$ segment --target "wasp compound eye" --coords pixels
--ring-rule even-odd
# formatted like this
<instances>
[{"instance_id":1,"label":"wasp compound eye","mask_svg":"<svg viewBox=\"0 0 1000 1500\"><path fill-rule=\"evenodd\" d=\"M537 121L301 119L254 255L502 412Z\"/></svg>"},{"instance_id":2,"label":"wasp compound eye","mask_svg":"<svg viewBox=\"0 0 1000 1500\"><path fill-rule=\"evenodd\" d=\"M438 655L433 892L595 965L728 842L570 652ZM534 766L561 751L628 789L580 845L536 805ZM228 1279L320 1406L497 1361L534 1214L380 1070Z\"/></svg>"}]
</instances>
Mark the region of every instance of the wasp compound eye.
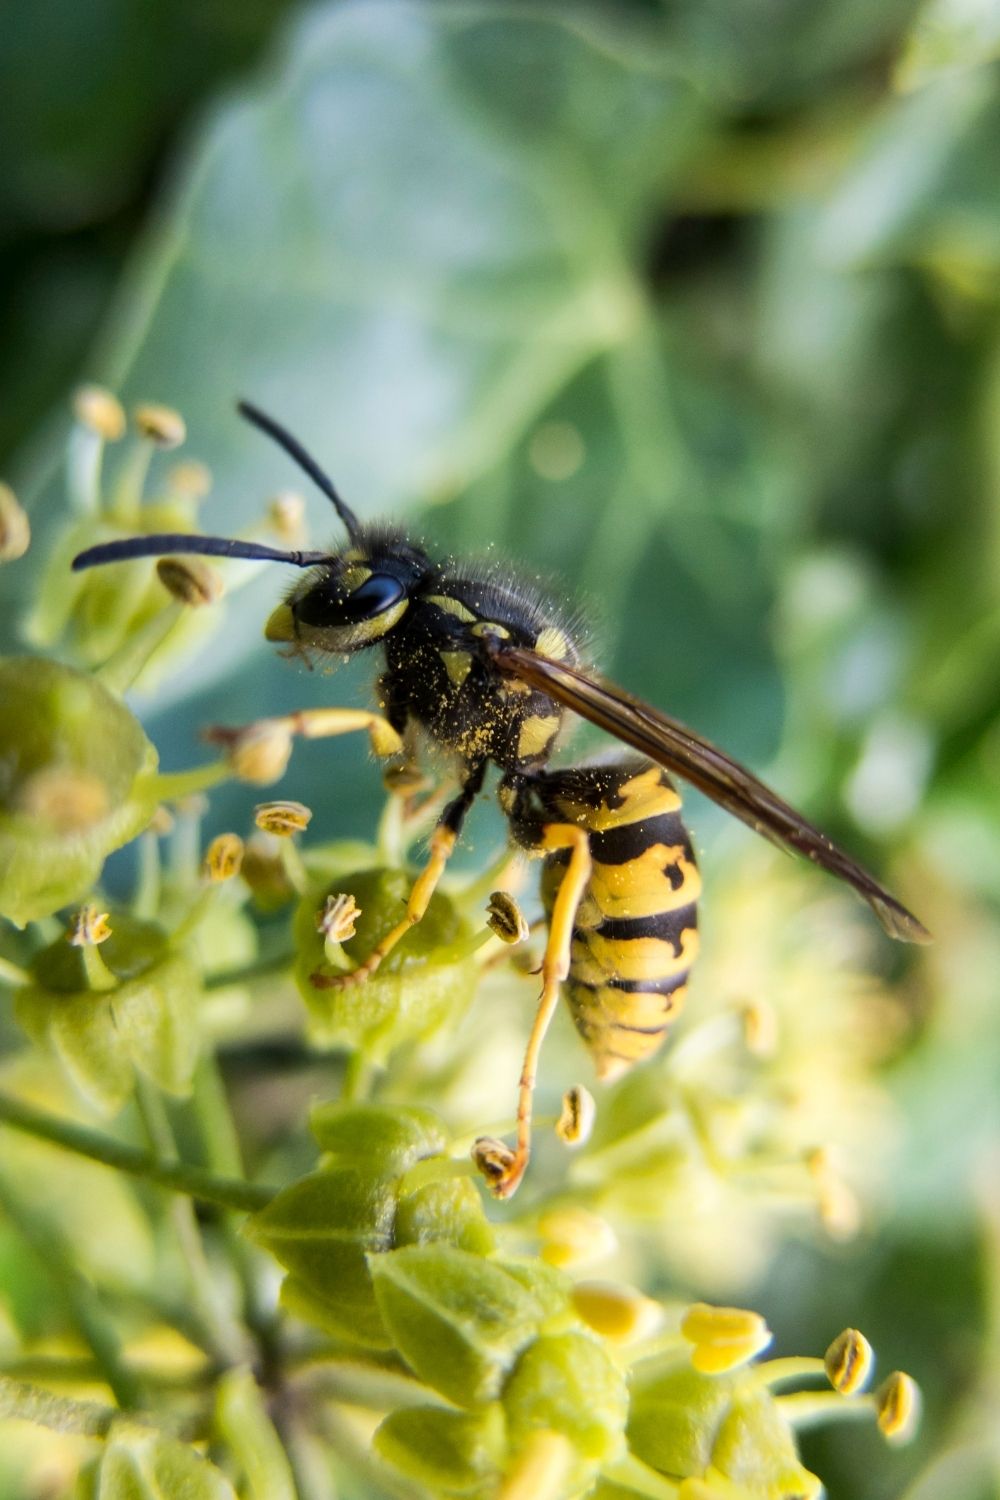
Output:
<instances>
[{"instance_id":1,"label":"wasp compound eye","mask_svg":"<svg viewBox=\"0 0 1000 1500\"><path fill-rule=\"evenodd\" d=\"M318 627L350 624L372 619L382 614L404 598L406 591L404 585L393 575L374 573L347 595L335 582L318 585L293 603L294 614L301 623Z\"/></svg>"}]
</instances>

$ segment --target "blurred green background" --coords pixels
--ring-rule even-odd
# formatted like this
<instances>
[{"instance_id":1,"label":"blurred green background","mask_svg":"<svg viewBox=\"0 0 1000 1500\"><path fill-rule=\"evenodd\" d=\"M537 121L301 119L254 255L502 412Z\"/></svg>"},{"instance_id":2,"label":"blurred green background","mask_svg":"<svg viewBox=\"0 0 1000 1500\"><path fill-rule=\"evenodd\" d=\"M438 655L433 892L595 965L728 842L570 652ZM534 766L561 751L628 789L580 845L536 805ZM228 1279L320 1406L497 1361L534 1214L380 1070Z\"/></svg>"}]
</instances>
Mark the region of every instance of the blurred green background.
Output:
<instances>
[{"instance_id":1,"label":"blurred green background","mask_svg":"<svg viewBox=\"0 0 1000 1500\"><path fill-rule=\"evenodd\" d=\"M885 1078L903 1113L898 1158L876 1230L846 1250L790 1241L763 1282L742 1297L766 1313L783 1348L820 1347L849 1321L923 1384L928 1420L913 1448L888 1458L868 1431L827 1436L804 1452L836 1499L1000 1495L1000 791L1000 6L993 0L666 0L661 4L536 5L192 0L41 0L2 21L0 463L31 512L36 546L1 582L0 645L12 650L66 506L61 466L70 387L82 377L179 408L214 481L202 526L226 535L259 517L265 498L301 478L233 413L236 396L248 395L296 430L361 514L410 514L446 552L498 550L577 598L594 620L595 651L611 674L745 758L880 873L936 932L936 947L916 956L876 944L876 964L898 983L910 1025ZM264 646L259 627L283 580L266 570L231 602L211 644L138 704L168 768L195 760L199 725L365 694L364 675L304 676ZM377 773L349 742L299 749L286 791L313 805L321 834L369 832L380 795ZM752 840L690 799L709 881L705 944L712 944L711 889ZM218 826L245 823L255 793L242 787L212 799ZM474 855L490 850L497 830L486 811L473 828ZM333 530L322 500L308 496L313 540Z\"/></svg>"}]
</instances>

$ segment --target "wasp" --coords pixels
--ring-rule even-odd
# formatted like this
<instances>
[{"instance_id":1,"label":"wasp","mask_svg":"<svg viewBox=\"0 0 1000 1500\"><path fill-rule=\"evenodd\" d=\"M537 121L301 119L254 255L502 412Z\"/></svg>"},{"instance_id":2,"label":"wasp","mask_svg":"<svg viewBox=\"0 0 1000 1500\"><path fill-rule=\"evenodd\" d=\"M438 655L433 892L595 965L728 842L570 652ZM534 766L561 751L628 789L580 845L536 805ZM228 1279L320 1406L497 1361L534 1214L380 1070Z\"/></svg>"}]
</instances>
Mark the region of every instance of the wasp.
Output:
<instances>
[{"instance_id":1,"label":"wasp","mask_svg":"<svg viewBox=\"0 0 1000 1500\"><path fill-rule=\"evenodd\" d=\"M539 1002L520 1077L515 1149L485 1141L479 1159L497 1196L508 1197L520 1182L529 1159L532 1098L542 1040L562 992L602 1078L616 1077L659 1048L680 1006L697 947L698 870L671 773L688 781L758 833L811 860L851 886L871 907L890 937L924 943L930 936L920 922L861 866L743 766L686 726L597 675L585 660L578 629L551 599L519 582L501 565L469 565L436 559L402 529L360 522L317 463L282 425L250 403L241 402L241 415L280 445L330 500L346 532L346 543L326 551L283 551L252 542L191 534L148 535L96 545L74 558L74 570L140 557L191 554L277 561L304 571L266 623L265 637L303 655L343 656L381 646L386 664L377 686L378 712L316 708L236 730L217 729L212 736L231 746L269 728L314 738L367 728L381 753L408 751L421 734L450 756L458 771L458 793L443 809L401 919L354 971L345 975L317 972L311 982L325 989L364 982L422 916L491 768L500 774L497 795L517 846L543 859L542 897L547 923ZM608 763L553 769L548 765L568 713L588 720L637 753Z\"/></svg>"}]
</instances>

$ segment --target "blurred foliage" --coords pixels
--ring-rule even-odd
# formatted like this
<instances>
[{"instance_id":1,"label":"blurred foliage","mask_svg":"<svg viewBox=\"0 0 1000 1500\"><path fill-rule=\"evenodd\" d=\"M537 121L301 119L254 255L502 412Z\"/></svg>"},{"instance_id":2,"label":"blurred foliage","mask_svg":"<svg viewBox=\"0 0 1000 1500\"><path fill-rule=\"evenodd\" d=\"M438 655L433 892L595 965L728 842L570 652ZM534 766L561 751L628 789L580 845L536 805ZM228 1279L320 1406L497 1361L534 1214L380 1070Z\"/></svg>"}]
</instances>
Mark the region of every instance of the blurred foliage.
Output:
<instances>
[{"instance_id":1,"label":"blurred foliage","mask_svg":"<svg viewBox=\"0 0 1000 1500\"><path fill-rule=\"evenodd\" d=\"M7 293L0 441L24 440L10 478L30 513L35 544L2 574L0 643L16 650L68 511L62 463L63 398L33 440L26 431L69 378L102 378L125 399L173 402L189 420L189 451L214 473L200 524L225 535L252 526L268 493L301 479L232 414L245 393L292 425L363 515L413 510L445 551L497 549L572 590L594 618L595 654L611 673L751 761L850 847L879 864L938 937L918 959L876 949L882 1053L865 1030L851 1068L831 1019L855 941L819 878L780 880L772 856L692 799L706 870L706 972L690 1009L782 991L818 1016L794 1041L815 1060L820 1101L842 1120L848 1175L859 1174L869 1227L854 1246L771 1240L751 1291L785 1348L820 1347L850 1318L920 1380L928 1403L923 1437L889 1460L864 1436L805 1449L834 1497L984 1500L999 1487L995 1419L1000 1343L988 1315L998 1289L1000 866L1000 439L1000 7L995 0L684 1L586 6L406 3L148 5L44 3L7 15L1 65L10 168L0 182L0 264ZM356 674L309 679L274 659L259 630L281 580L265 571L227 603L223 627L136 705L166 764L190 764L201 724L367 694ZM356 743L301 747L285 786L314 807L322 835L371 835L380 788ZM711 1297L725 1259L659 1245L671 1288ZM785 931L814 891L818 929L809 974ZM214 826L247 826L252 793L227 786L213 799ZM517 1059L526 1016L511 1006L498 1026L494 1057ZM547 1059L552 1097L580 1061L558 1033ZM827 1047L847 1073L844 1095L819 1085ZM500 834L484 817L472 830L479 864ZM308 497L316 540L332 529L321 501ZM266 63L229 86L273 31ZM116 285L92 354L79 356Z\"/></svg>"}]
</instances>

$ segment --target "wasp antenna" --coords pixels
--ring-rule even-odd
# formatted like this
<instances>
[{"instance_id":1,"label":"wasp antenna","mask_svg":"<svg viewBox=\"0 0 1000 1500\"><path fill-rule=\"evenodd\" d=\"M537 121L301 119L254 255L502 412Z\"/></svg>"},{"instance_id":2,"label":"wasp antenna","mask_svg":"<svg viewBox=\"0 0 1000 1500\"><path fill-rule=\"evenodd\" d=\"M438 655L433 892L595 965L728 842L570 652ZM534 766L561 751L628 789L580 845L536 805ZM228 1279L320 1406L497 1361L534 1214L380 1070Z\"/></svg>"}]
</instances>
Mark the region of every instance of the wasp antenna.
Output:
<instances>
[{"instance_id":1,"label":"wasp antenna","mask_svg":"<svg viewBox=\"0 0 1000 1500\"><path fill-rule=\"evenodd\" d=\"M352 541L356 540L360 530L358 518L342 499L329 477L292 434L273 418L249 402L241 399L237 404L240 414L279 444L286 452L309 476L318 487L332 502Z\"/></svg>"},{"instance_id":2,"label":"wasp antenna","mask_svg":"<svg viewBox=\"0 0 1000 1500\"><path fill-rule=\"evenodd\" d=\"M286 551L251 542L187 533L145 535L96 545L77 555L72 561L72 570L79 571L112 562L139 558L169 555L192 554L283 562L299 567L306 567L328 560L327 552Z\"/></svg>"}]
</instances>

